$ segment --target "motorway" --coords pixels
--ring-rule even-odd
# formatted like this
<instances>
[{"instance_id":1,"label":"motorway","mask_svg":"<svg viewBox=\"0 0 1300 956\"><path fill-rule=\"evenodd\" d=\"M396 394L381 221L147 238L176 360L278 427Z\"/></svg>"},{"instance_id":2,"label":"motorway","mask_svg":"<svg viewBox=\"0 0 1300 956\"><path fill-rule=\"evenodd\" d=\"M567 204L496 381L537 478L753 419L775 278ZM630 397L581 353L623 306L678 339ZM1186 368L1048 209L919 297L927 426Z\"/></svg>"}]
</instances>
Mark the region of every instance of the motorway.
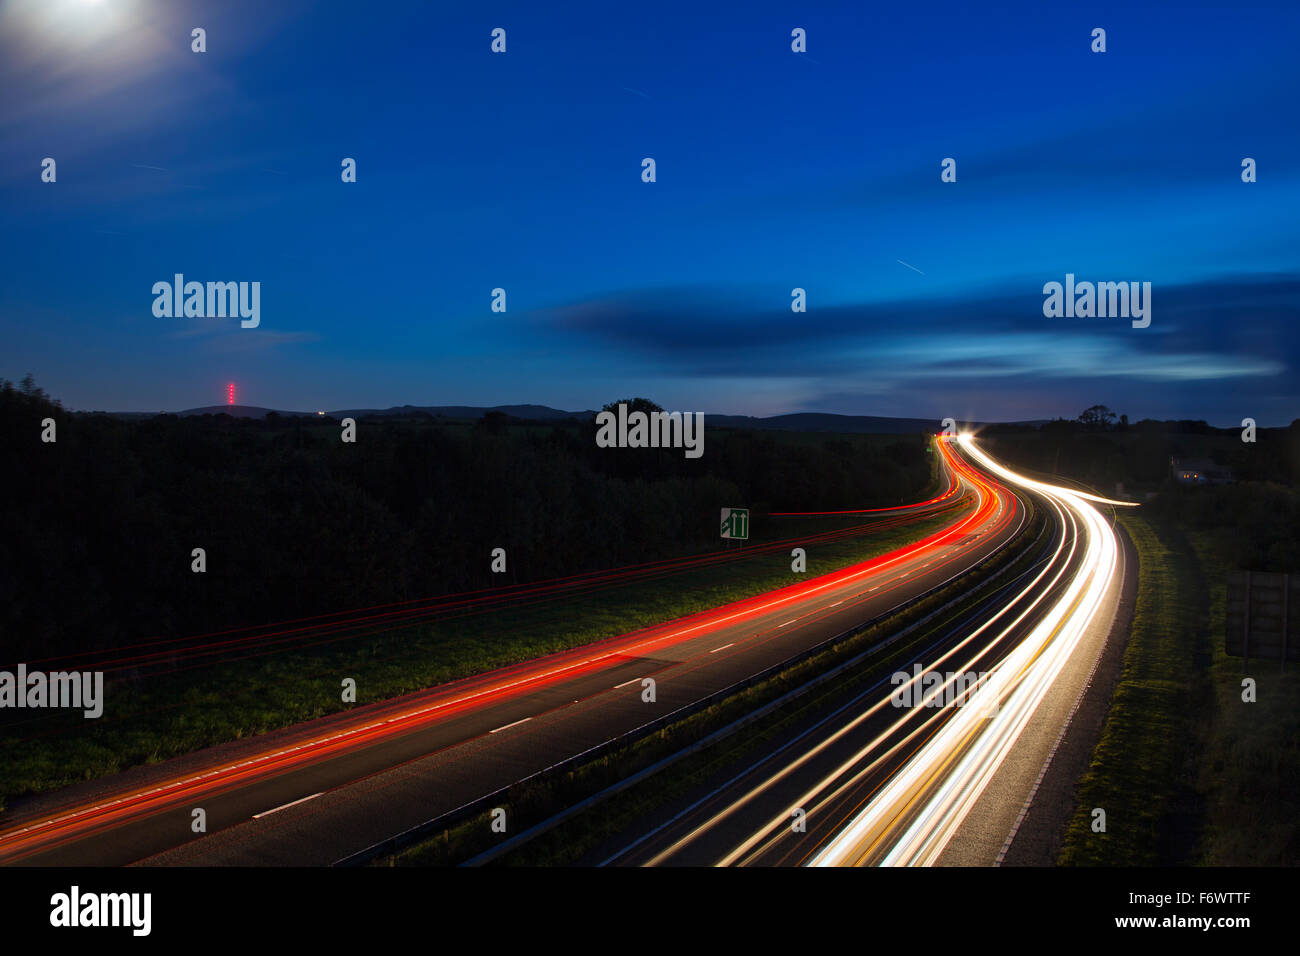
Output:
<instances>
[{"instance_id":1,"label":"motorway","mask_svg":"<svg viewBox=\"0 0 1300 956\"><path fill-rule=\"evenodd\" d=\"M981 563L1012 539L1025 522L1024 504L1000 482L964 461L943 441L936 447L968 503L953 522L912 545L842 570L678 620L245 741L240 741L74 789L0 823L0 863L27 865L122 865L132 863L198 865L326 865L667 715L880 617ZM190 827L196 807L206 813L207 833L194 833ZM655 700L645 700L644 679L655 680Z\"/></svg>"},{"instance_id":2,"label":"motorway","mask_svg":"<svg viewBox=\"0 0 1300 956\"><path fill-rule=\"evenodd\" d=\"M716 776L706 787L605 846L588 862L610 865L878 865L991 864L998 862L1047 764L1096 658L1114 614L1124 558L1113 531L1096 507L1126 505L1019 476L987 457L971 436L960 436L958 447L977 467L1034 496L1052 517L1052 530L1031 567L957 621L926 637L892 673L879 673L851 697L830 704ZM1020 756L1014 775L1000 772L1013 752ZM996 779L995 800L983 799ZM979 805L978 826L968 819Z\"/></svg>"}]
</instances>

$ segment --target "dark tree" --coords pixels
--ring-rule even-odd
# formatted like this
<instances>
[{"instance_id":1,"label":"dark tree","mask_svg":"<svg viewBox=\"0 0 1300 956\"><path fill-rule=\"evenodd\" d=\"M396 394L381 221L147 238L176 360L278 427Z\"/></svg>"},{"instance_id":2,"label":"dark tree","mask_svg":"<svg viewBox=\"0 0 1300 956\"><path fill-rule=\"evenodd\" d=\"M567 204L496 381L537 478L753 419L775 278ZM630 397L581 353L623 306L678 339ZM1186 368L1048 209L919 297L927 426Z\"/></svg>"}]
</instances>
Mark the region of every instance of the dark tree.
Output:
<instances>
[{"instance_id":1,"label":"dark tree","mask_svg":"<svg viewBox=\"0 0 1300 956\"><path fill-rule=\"evenodd\" d=\"M663 412L663 408L650 400L642 397L623 399L603 405L602 411L617 413L619 404L627 404L629 413L640 411L648 414L654 412Z\"/></svg>"},{"instance_id":2,"label":"dark tree","mask_svg":"<svg viewBox=\"0 0 1300 956\"><path fill-rule=\"evenodd\" d=\"M1086 428L1097 430L1107 430L1112 427L1116 417L1114 413L1107 407L1103 405L1094 405L1085 410L1079 417L1079 422Z\"/></svg>"}]
</instances>

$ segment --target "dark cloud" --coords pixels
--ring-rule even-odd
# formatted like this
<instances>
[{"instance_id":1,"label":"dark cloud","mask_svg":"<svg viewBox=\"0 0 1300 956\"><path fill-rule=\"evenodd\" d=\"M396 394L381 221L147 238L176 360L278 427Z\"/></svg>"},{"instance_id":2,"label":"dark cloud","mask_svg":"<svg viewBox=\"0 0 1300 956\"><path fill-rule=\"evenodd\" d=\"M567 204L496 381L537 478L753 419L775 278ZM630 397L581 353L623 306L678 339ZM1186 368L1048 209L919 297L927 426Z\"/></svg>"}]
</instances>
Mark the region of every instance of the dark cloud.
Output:
<instances>
[{"instance_id":1,"label":"dark cloud","mask_svg":"<svg viewBox=\"0 0 1300 956\"><path fill-rule=\"evenodd\" d=\"M1233 277L1175 287L1153 286L1151 327L1137 330L1125 319L1045 319L1040 281L970 299L938 299L817 307L802 315L788 311L788 290L753 291L711 287L666 288L619 293L534 314L531 320L548 333L568 336L576 345L659 365L667 376L741 380L762 378L806 381L809 409L912 414L938 404L957 406L978 396L1002 409L1022 409L1031 417L1044 417L1043 404L1072 406L1117 396L1142 414L1225 418L1253 401L1264 407L1255 414L1281 419L1300 396L1293 363L1300 341L1300 276Z\"/></svg>"}]
</instances>

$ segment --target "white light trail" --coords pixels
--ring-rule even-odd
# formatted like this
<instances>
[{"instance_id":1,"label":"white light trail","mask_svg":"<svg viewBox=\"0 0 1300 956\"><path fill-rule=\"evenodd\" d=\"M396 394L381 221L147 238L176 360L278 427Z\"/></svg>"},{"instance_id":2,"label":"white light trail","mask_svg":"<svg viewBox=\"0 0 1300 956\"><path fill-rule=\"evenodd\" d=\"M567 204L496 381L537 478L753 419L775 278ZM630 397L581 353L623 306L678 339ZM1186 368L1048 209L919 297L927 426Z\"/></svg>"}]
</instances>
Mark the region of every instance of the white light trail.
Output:
<instances>
[{"instance_id":1,"label":"white light trail","mask_svg":"<svg viewBox=\"0 0 1300 956\"><path fill-rule=\"evenodd\" d=\"M1065 591L1033 629L996 667L976 696L994 695L999 704L993 717L986 706L962 706L890 780L855 818L812 859L811 866L851 865L884 850L883 865L933 865L1012 748L1098 612L1114 581L1119 546L1110 525L1089 502L1118 506L1132 505L1024 477L997 463L980 450L970 434L958 437L961 447L984 468L1007 481L1038 492L1071 514L1083 534L1085 550L1078 568ZM901 834L894 834L903 819L910 820Z\"/></svg>"}]
</instances>

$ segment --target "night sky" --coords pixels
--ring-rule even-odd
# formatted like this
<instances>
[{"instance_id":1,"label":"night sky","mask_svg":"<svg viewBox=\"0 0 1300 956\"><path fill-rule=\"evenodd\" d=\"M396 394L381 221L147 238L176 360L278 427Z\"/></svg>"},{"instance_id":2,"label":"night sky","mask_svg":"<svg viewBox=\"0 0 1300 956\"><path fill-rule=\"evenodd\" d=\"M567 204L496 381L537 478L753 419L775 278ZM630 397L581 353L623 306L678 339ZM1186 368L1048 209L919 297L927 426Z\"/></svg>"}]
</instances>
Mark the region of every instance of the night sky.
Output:
<instances>
[{"instance_id":1,"label":"night sky","mask_svg":"<svg viewBox=\"0 0 1300 956\"><path fill-rule=\"evenodd\" d=\"M1300 416L1299 4L998 4L994 14L970 4L539 4L156 2L141 0L0 0L0 378L27 374L70 408L145 411L222 404L230 380L243 404L298 410L440 404L536 403L581 410L636 393L673 409L762 415L803 411L989 420L1071 417L1098 401L1130 416L1283 425ZM1152 282L1151 327L1135 330L1125 318L1044 318L1042 286L1069 273L1081 280ZM152 285L180 273L195 281L260 281L261 326L242 330L237 319L154 317ZM808 313L790 312L792 288L807 289ZM340 182L342 158L357 159L357 183ZM1258 183L1241 182L1242 158L1258 161ZM206 29L207 53L191 53L191 28ZM957 159L957 183L939 181L943 158ZM490 52L492 28L507 30L507 53ZM1107 30L1107 53L1091 53L1093 27ZM790 51L793 28L807 30L807 54ZM41 182L42 158L57 160L57 183ZM657 160L657 183L641 182L642 158ZM506 289L508 312L490 311L493 288Z\"/></svg>"}]
</instances>

